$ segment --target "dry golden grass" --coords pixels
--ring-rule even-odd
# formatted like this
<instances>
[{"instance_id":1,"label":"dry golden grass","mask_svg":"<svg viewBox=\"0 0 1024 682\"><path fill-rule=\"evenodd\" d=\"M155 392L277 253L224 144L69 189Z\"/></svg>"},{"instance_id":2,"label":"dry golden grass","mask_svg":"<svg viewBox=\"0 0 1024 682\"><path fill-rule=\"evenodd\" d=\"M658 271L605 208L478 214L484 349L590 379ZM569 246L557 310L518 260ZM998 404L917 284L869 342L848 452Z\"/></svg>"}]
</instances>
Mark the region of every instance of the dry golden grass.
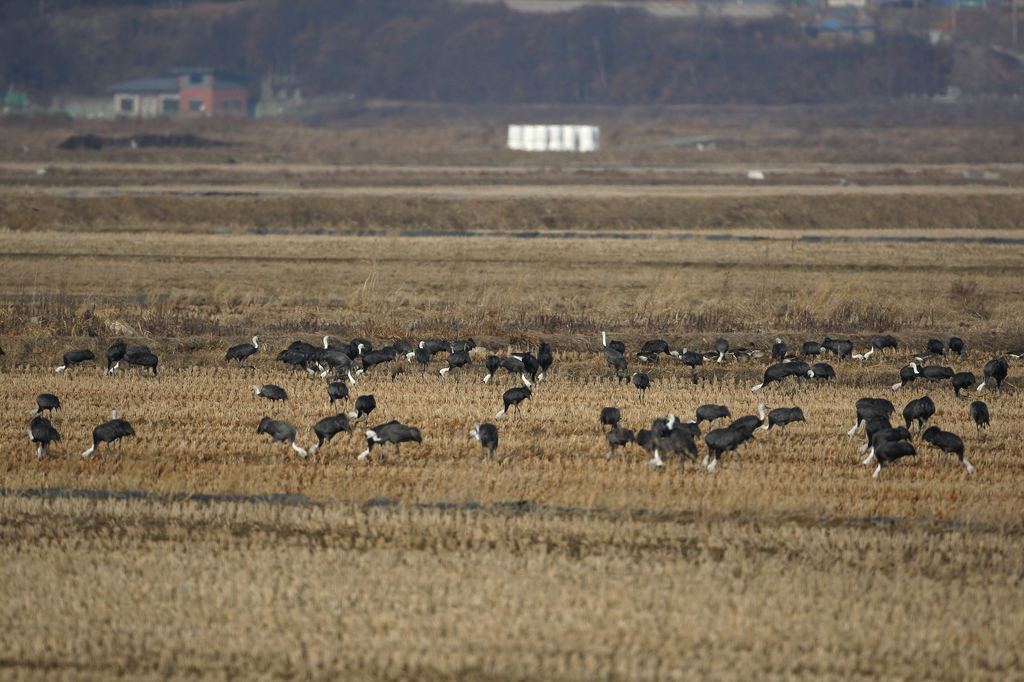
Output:
<instances>
[{"instance_id":1,"label":"dry golden grass","mask_svg":"<svg viewBox=\"0 0 1024 682\"><path fill-rule=\"evenodd\" d=\"M49 222L6 233L0 251L0 415L0 487L141 490L170 496L144 501L0 497L0 677L65 679L274 677L459 680L849 678L1005 679L1022 676L1022 461L1019 429L1024 410L1016 363L1003 395L986 394L994 425L979 435L948 387L932 387L936 424L963 435L975 476L928 448L873 481L847 431L861 395L889 396L899 368L930 337L963 336L973 352L953 366L980 374L985 360L1022 344L1022 245L978 241L952 244L801 240L801 230L770 228L739 216L732 237L759 236L761 241L651 236L644 240L380 237L313 235L185 234L139 221L136 231L58 230ZM374 393L379 405L369 424L395 419L420 428L425 439L380 463L357 463L364 439L340 434L326 457L304 461L254 431L269 407L249 386L276 382L292 396L274 414L299 426L299 445L312 445L312 423L353 403L329 409L323 380L287 370L272 357L296 336L316 342L324 334L375 338L467 337L501 354L550 340L557 363L518 418L501 419L498 458L487 462L467 433L474 421L493 420L511 377L484 385L482 355L463 376L421 375L411 364L393 380L385 366L360 379L352 394ZM838 382L749 393L766 366L762 361L707 367L694 385L686 368L663 359L643 405L630 385L607 380L598 342L604 328L636 349L645 338L664 337L675 347L709 348L721 332L737 345L767 347L779 332L793 345L828 334L853 337L861 350L872 333L894 331L905 344L898 355L836 365ZM771 407L801 405L808 419L788 433L762 432L711 476L675 462L656 472L636 449L609 460L597 414L608 403L620 407L635 430L672 411L685 419L702 402L726 403L738 417L764 401ZM161 382L132 371L105 378L96 364L55 375L62 352L80 346L102 351L116 337L150 345L161 358ZM24 433L36 394L56 392L65 404L53 421L65 438L40 462ZM138 437L83 461L91 431L114 408L134 424ZM304 506L173 500L181 493L302 494L315 504ZM224 349L258 333L266 345L248 371L223 362ZM979 223L958 236L1019 238L1016 227ZM892 398L899 408L930 388L919 381ZM837 238L922 231L852 230L832 229ZM541 505L534 513L500 504L519 499ZM365 505L380 496L399 501L393 509ZM419 509L418 504L453 503L453 510Z\"/></svg>"}]
</instances>

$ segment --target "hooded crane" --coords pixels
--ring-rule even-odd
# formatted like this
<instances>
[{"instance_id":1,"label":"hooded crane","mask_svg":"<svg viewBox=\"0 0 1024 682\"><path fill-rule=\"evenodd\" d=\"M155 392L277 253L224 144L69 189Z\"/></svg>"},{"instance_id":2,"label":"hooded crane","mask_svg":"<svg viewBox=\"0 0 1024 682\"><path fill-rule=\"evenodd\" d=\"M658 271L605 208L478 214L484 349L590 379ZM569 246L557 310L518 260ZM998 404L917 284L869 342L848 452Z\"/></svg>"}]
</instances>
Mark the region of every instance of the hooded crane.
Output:
<instances>
[{"instance_id":1,"label":"hooded crane","mask_svg":"<svg viewBox=\"0 0 1024 682\"><path fill-rule=\"evenodd\" d=\"M128 436L134 437L136 435L130 423L123 419L118 419L116 410L112 410L112 415L110 420L100 424L93 431L93 445L82 454L82 458L88 458L96 449L100 442L106 443L108 452L110 444Z\"/></svg>"},{"instance_id":2,"label":"hooded crane","mask_svg":"<svg viewBox=\"0 0 1024 682\"><path fill-rule=\"evenodd\" d=\"M469 351L463 350L461 351L456 351L450 354L447 359L448 367L440 369L440 376L443 376L449 372L456 369L462 368L471 363Z\"/></svg>"},{"instance_id":3,"label":"hooded crane","mask_svg":"<svg viewBox=\"0 0 1024 682\"><path fill-rule=\"evenodd\" d=\"M746 440L743 435L730 427L712 429L705 438L705 442L708 448L708 454L704 460L704 465L709 473L714 471L721 459L721 455L725 452L733 451Z\"/></svg>"},{"instance_id":4,"label":"hooded crane","mask_svg":"<svg viewBox=\"0 0 1024 682\"><path fill-rule=\"evenodd\" d=\"M333 404L337 400L343 400L347 399L349 395L349 391L348 386L343 382L337 381L329 384L328 385L326 390L329 398L329 404Z\"/></svg>"},{"instance_id":5,"label":"hooded crane","mask_svg":"<svg viewBox=\"0 0 1024 682\"><path fill-rule=\"evenodd\" d=\"M799 377L804 376L812 378L811 370L808 364L804 362L792 362L788 363L781 363L769 366L764 373L762 382L752 387L751 392L755 393L773 382L781 383L786 377L793 376Z\"/></svg>"},{"instance_id":6,"label":"hooded crane","mask_svg":"<svg viewBox=\"0 0 1024 682\"><path fill-rule=\"evenodd\" d=\"M318 442L310 448L309 454L314 457L321 446L326 442L328 450L330 448L331 440L337 433L344 432L351 432L351 428L347 416L342 413L336 415L325 417L317 422L313 427L314 432L317 436Z\"/></svg>"},{"instance_id":7,"label":"hooded crane","mask_svg":"<svg viewBox=\"0 0 1024 682\"><path fill-rule=\"evenodd\" d=\"M626 352L626 347L623 342L616 340L608 341L606 332L602 332L602 346L611 348L623 356Z\"/></svg>"},{"instance_id":8,"label":"hooded crane","mask_svg":"<svg viewBox=\"0 0 1024 682\"><path fill-rule=\"evenodd\" d=\"M477 346L473 338L469 338L465 340L457 340L452 342L452 351L453 353L473 351Z\"/></svg>"},{"instance_id":9,"label":"hooded crane","mask_svg":"<svg viewBox=\"0 0 1024 682\"><path fill-rule=\"evenodd\" d=\"M899 373L900 378L900 382L892 385L891 389L895 392L904 386L914 381L921 374L915 362L911 362L910 364L902 368Z\"/></svg>"},{"instance_id":10,"label":"hooded crane","mask_svg":"<svg viewBox=\"0 0 1024 682\"><path fill-rule=\"evenodd\" d=\"M868 452L866 459L861 463L865 466L869 466L875 455L875 450L881 443L900 441L912 441L912 435L906 427L902 426L893 427L889 426L868 431L870 436L868 443L861 447L860 453ZM870 420L873 422L877 420Z\"/></svg>"},{"instance_id":11,"label":"hooded crane","mask_svg":"<svg viewBox=\"0 0 1024 682\"><path fill-rule=\"evenodd\" d=\"M613 341L612 344L617 344L622 346L623 350L619 350L614 346L606 342L606 333L602 332L603 353L607 364L612 368L617 379L621 381L622 377L621 372L625 372L628 367L626 359L623 357L624 345L620 342Z\"/></svg>"},{"instance_id":12,"label":"hooded crane","mask_svg":"<svg viewBox=\"0 0 1024 682\"><path fill-rule=\"evenodd\" d=\"M265 398L271 401L271 408L273 411L274 405L277 401L285 401L289 398L286 392L282 387L272 384L265 384L262 388L254 384L252 388L257 396Z\"/></svg>"},{"instance_id":13,"label":"hooded crane","mask_svg":"<svg viewBox=\"0 0 1024 682\"><path fill-rule=\"evenodd\" d=\"M370 455L373 445L379 445L381 450L378 462L384 458L384 443L393 443L396 457L400 455L399 444L405 442L413 442L422 443L421 433L418 429L401 424L395 420L388 423L378 426L366 431L367 449L357 457L357 461L363 461Z\"/></svg>"},{"instance_id":14,"label":"hooded crane","mask_svg":"<svg viewBox=\"0 0 1024 682\"><path fill-rule=\"evenodd\" d=\"M984 372L985 380L978 386L977 391L981 392L989 381L994 379L996 383L996 392L1001 394L1001 384L1008 374L1008 364L1005 358L1000 357L992 360L987 363L984 368Z\"/></svg>"},{"instance_id":15,"label":"hooded crane","mask_svg":"<svg viewBox=\"0 0 1024 682\"><path fill-rule=\"evenodd\" d=\"M538 376L538 381L542 381L545 379L546 373L553 363L553 355L550 345L545 342L540 344L538 348L537 359L540 368L540 372Z\"/></svg>"},{"instance_id":16,"label":"hooded crane","mask_svg":"<svg viewBox=\"0 0 1024 682\"><path fill-rule=\"evenodd\" d=\"M913 422L917 422L917 433L923 429L925 424L934 414L936 409L933 400L928 396L924 396L908 403L903 410L903 416L908 430Z\"/></svg>"},{"instance_id":17,"label":"hooded crane","mask_svg":"<svg viewBox=\"0 0 1024 682\"><path fill-rule=\"evenodd\" d=\"M870 350L862 355L853 355L853 359L865 360L871 357L876 351L880 351L884 354L885 349L890 348L898 350L898 341L893 337L889 335L877 335L872 338Z\"/></svg>"},{"instance_id":18,"label":"hooded crane","mask_svg":"<svg viewBox=\"0 0 1024 682\"><path fill-rule=\"evenodd\" d=\"M504 392L502 397L503 401L503 409L496 414L496 419L501 419L507 411L510 406L514 407L516 412L521 418L521 413L519 405L523 400L531 399L532 393L530 388L526 387L515 387Z\"/></svg>"},{"instance_id":19,"label":"hooded crane","mask_svg":"<svg viewBox=\"0 0 1024 682\"><path fill-rule=\"evenodd\" d=\"M259 351L259 343L258 336L254 336L251 343L244 343L232 346L228 350L225 356L225 361L237 360L239 370L243 367L243 362Z\"/></svg>"},{"instance_id":20,"label":"hooded crane","mask_svg":"<svg viewBox=\"0 0 1024 682\"><path fill-rule=\"evenodd\" d=\"M809 341L802 344L800 353L804 356L811 355L817 355L824 354L827 350L820 344L814 341Z\"/></svg>"},{"instance_id":21,"label":"hooded crane","mask_svg":"<svg viewBox=\"0 0 1024 682\"><path fill-rule=\"evenodd\" d=\"M966 347L963 339L954 336L949 339L947 344L949 351L957 355L966 355L967 353Z\"/></svg>"},{"instance_id":22,"label":"hooded crane","mask_svg":"<svg viewBox=\"0 0 1024 682\"><path fill-rule=\"evenodd\" d=\"M974 421L980 434L981 428L986 427L990 425L990 416L988 407L986 403L982 401L974 401L969 406L969 413Z\"/></svg>"},{"instance_id":23,"label":"hooded crane","mask_svg":"<svg viewBox=\"0 0 1024 682\"><path fill-rule=\"evenodd\" d=\"M427 367L433 357L428 349L421 347L417 347L413 352L411 357L408 356L410 361L414 361L421 365L421 375Z\"/></svg>"},{"instance_id":24,"label":"hooded crane","mask_svg":"<svg viewBox=\"0 0 1024 682\"><path fill-rule=\"evenodd\" d=\"M889 401L885 399L881 399L867 397L859 399L856 403L856 413L855 424L846 434L852 438L856 433L862 423L872 418L884 418L888 421L890 415L894 413L895 409L894 405Z\"/></svg>"},{"instance_id":25,"label":"hooded crane","mask_svg":"<svg viewBox=\"0 0 1024 682\"><path fill-rule=\"evenodd\" d=\"M61 404L59 399L56 395L48 393L42 393L37 396L36 401L37 408L31 412L30 416L35 416L45 411L50 411L52 417L52 411L61 408Z\"/></svg>"},{"instance_id":26,"label":"hooded crane","mask_svg":"<svg viewBox=\"0 0 1024 682\"><path fill-rule=\"evenodd\" d=\"M532 383L529 382L525 385L533 387L537 382L537 374L540 369L539 360L529 352L513 353L511 357L520 361L523 363L524 373L530 375L530 379Z\"/></svg>"},{"instance_id":27,"label":"hooded crane","mask_svg":"<svg viewBox=\"0 0 1024 682\"><path fill-rule=\"evenodd\" d=\"M368 371L378 365L394 361L397 356L397 351L392 347L387 346L383 348L363 353L361 357L363 368L356 374L361 374Z\"/></svg>"},{"instance_id":28,"label":"hooded crane","mask_svg":"<svg viewBox=\"0 0 1024 682\"><path fill-rule=\"evenodd\" d=\"M61 436L53 426L49 419L41 416L35 416L31 421L27 430L27 434L31 443L38 444L36 451L37 460L41 460L48 448L51 442L60 442Z\"/></svg>"},{"instance_id":29,"label":"hooded crane","mask_svg":"<svg viewBox=\"0 0 1024 682\"><path fill-rule=\"evenodd\" d=\"M777 425L781 428L784 434L787 434L786 426L790 423L798 421L806 421L800 407L793 407L791 408L775 408L768 412L768 418L766 423L761 427L766 431Z\"/></svg>"},{"instance_id":30,"label":"hooded crane","mask_svg":"<svg viewBox=\"0 0 1024 682\"><path fill-rule=\"evenodd\" d=\"M376 409L377 405L373 394L362 395L357 398L354 406L356 410L347 414L348 418L353 420L366 417Z\"/></svg>"},{"instance_id":31,"label":"hooded crane","mask_svg":"<svg viewBox=\"0 0 1024 682\"><path fill-rule=\"evenodd\" d=\"M954 391L955 397L959 399L961 390L968 390L976 384L976 378L974 374L970 372L960 372L955 374L951 377L951 381Z\"/></svg>"},{"instance_id":32,"label":"hooded crane","mask_svg":"<svg viewBox=\"0 0 1024 682\"><path fill-rule=\"evenodd\" d=\"M285 421L279 420L275 420L270 417L263 417L257 428L257 434L263 434L265 433L271 436L271 441L268 447L267 454L268 458L274 442L285 442L304 459L309 455L306 450L300 447L295 443L296 431L295 427Z\"/></svg>"},{"instance_id":33,"label":"hooded crane","mask_svg":"<svg viewBox=\"0 0 1024 682\"><path fill-rule=\"evenodd\" d=\"M440 339L428 339L420 342L419 347L424 349L430 353L431 357L434 355L443 351L450 354L452 350L451 344L447 341Z\"/></svg>"},{"instance_id":34,"label":"hooded crane","mask_svg":"<svg viewBox=\"0 0 1024 682\"><path fill-rule=\"evenodd\" d=\"M143 368L143 372L146 370L152 370L154 377L159 380L161 378L158 369L159 360L157 356L144 347L140 347L139 351L132 353L130 348L123 359L128 362L129 366L138 366ZM116 370L118 365L114 365Z\"/></svg>"},{"instance_id":35,"label":"hooded crane","mask_svg":"<svg viewBox=\"0 0 1024 682\"><path fill-rule=\"evenodd\" d=\"M822 347L839 357L840 360L847 360L852 356L853 348L853 343L849 340L835 340L826 337L822 343Z\"/></svg>"},{"instance_id":36,"label":"hooded crane","mask_svg":"<svg viewBox=\"0 0 1024 682\"><path fill-rule=\"evenodd\" d=\"M602 409L600 415L600 423L604 426L610 426L614 428L618 426L621 419L621 414L619 409L615 407L609 406Z\"/></svg>"},{"instance_id":37,"label":"hooded crane","mask_svg":"<svg viewBox=\"0 0 1024 682\"><path fill-rule=\"evenodd\" d=\"M718 354L717 363L719 364L723 363L725 355L729 349L729 343L727 339L723 338L718 338L715 343L715 349Z\"/></svg>"},{"instance_id":38,"label":"hooded crane","mask_svg":"<svg viewBox=\"0 0 1024 682\"><path fill-rule=\"evenodd\" d=\"M645 341L640 352L644 354L670 354L669 347L666 341L659 339Z\"/></svg>"},{"instance_id":39,"label":"hooded crane","mask_svg":"<svg viewBox=\"0 0 1024 682\"><path fill-rule=\"evenodd\" d=\"M698 425L704 421L713 422L721 418L731 418L731 414L728 408L724 405L706 404L696 408L696 419L694 423Z\"/></svg>"},{"instance_id":40,"label":"hooded crane","mask_svg":"<svg viewBox=\"0 0 1024 682\"><path fill-rule=\"evenodd\" d=\"M634 372L632 376L632 384L638 389L640 402L644 403L644 395L650 386L650 379L647 374L639 372Z\"/></svg>"},{"instance_id":41,"label":"hooded crane","mask_svg":"<svg viewBox=\"0 0 1024 682\"><path fill-rule=\"evenodd\" d=\"M408 358L415 350L412 344L407 341L399 339L394 341L391 345L395 349L396 353L400 354Z\"/></svg>"},{"instance_id":42,"label":"hooded crane","mask_svg":"<svg viewBox=\"0 0 1024 682\"><path fill-rule=\"evenodd\" d=\"M347 375L349 382L355 386L357 382L352 373L355 368L353 361L346 351L342 350L337 350L333 349L318 351L316 360L317 364L321 369L320 377L324 379L333 368L335 378L340 378L344 375Z\"/></svg>"},{"instance_id":43,"label":"hooded crane","mask_svg":"<svg viewBox=\"0 0 1024 682\"><path fill-rule=\"evenodd\" d=\"M115 367L125 355L127 348L124 340L118 340L107 349L105 353L107 361L107 368L103 375L105 376L112 374Z\"/></svg>"},{"instance_id":44,"label":"hooded crane","mask_svg":"<svg viewBox=\"0 0 1024 682\"><path fill-rule=\"evenodd\" d=\"M90 350L86 349L70 350L64 354L62 360L64 363L55 370L59 373L71 367L76 367L83 362L95 360L95 354Z\"/></svg>"},{"instance_id":45,"label":"hooded crane","mask_svg":"<svg viewBox=\"0 0 1024 682\"><path fill-rule=\"evenodd\" d=\"M664 465L661 453L667 457L678 454L681 458L681 466L685 467L685 459L695 463L699 453L693 438L700 435L700 429L695 424L683 423L673 414L669 414L666 418L658 419L654 421L650 430L651 434L651 441L654 447L653 457L648 465L660 467Z\"/></svg>"},{"instance_id":46,"label":"hooded crane","mask_svg":"<svg viewBox=\"0 0 1024 682\"><path fill-rule=\"evenodd\" d=\"M763 425L766 421L766 405L761 403L758 407L758 416L746 415L736 419L730 424L728 428L732 429L744 436L744 440L752 439L754 431Z\"/></svg>"},{"instance_id":47,"label":"hooded crane","mask_svg":"<svg viewBox=\"0 0 1024 682\"><path fill-rule=\"evenodd\" d=\"M605 434L606 439L609 444L610 449L606 455L606 460L611 460L615 450L618 447L625 447L630 443L635 442L635 438L633 433L630 429L616 425L616 426Z\"/></svg>"},{"instance_id":48,"label":"hooded crane","mask_svg":"<svg viewBox=\"0 0 1024 682\"><path fill-rule=\"evenodd\" d=\"M788 348L787 344L779 337L777 337L771 351L771 358L777 362L781 362L785 359Z\"/></svg>"},{"instance_id":49,"label":"hooded crane","mask_svg":"<svg viewBox=\"0 0 1024 682\"><path fill-rule=\"evenodd\" d=\"M829 363L814 363L810 368L809 378L814 379L823 380L827 382L836 378L836 374L834 369Z\"/></svg>"},{"instance_id":50,"label":"hooded crane","mask_svg":"<svg viewBox=\"0 0 1024 682\"><path fill-rule=\"evenodd\" d=\"M496 425L486 422L482 424L474 423L473 427L469 432L469 437L475 439L481 446L483 451L488 459L493 458L494 453L499 443L499 433Z\"/></svg>"},{"instance_id":51,"label":"hooded crane","mask_svg":"<svg viewBox=\"0 0 1024 682\"><path fill-rule=\"evenodd\" d=\"M961 462L966 468L969 475L973 474L975 470L974 466L964 457L964 444L961 438L952 432L944 431L935 425L925 430L922 434L922 439L943 452L942 462L948 462L948 458L951 453L956 454Z\"/></svg>"},{"instance_id":52,"label":"hooded crane","mask_svg":"<svg viewBox=\"0 0 1024 682\"><path fill-rule=\"evenodd\" d=\"M946 350L943 342L939 339L929 339L926 345L926 354L946 356Z\"/></svg>"},{"instance_id":53,"label":"hooded crane","mask_svg":"<svg viewBox=\"0 0 1024 682\"><path fill-rule=\"evenodd\" d=\"M951 379L955 372L951 368L944 366L933 365L920 368L920 376L933 383L937 383L944 380Z\"/></svg>"},{"instance_id":54,"label":"hooded crane","mask_svg":"<svg viewBox=\"0 0 1024 682\"><path fill-rule=\"evenodd\" d=\"M902 457L911 456L916 456L916 451L914 447L911 443L904 441L892 441L883 443L874 449L874 455L878 461L878 465L872 476L873 479L877 479L882 468L891 464Z\"/></svg>"}]
</instances>

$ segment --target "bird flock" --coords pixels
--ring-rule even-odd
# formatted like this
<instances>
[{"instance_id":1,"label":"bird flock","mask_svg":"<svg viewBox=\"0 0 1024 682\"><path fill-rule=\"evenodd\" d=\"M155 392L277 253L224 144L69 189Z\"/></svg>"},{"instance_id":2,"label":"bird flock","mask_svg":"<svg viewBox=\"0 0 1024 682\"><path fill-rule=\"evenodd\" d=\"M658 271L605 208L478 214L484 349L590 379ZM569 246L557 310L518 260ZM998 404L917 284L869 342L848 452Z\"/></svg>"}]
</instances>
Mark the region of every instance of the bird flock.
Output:
<instances>
[{"instance_id":1,"label":"bird flock","mask_svg":"<svg viewBox=\"0 0 1024 682\"><path fill-rule=\"evenodd\" d=\"M347 401L361 376L385 364L393 381L411 363L425 373L436 355L445 354L445 366L438 370L438 377L465 375L476 354L484 354L485 384L490 384L501 369L518 384L501 393L502 407L494 416L496 422L510 413L522 419L521 404L531 399L555 360L550 345L542 342L536 350L497 355L479 349L473 339L451 341L433 338L413 344L402 339L376 349L368 338L357 338L335 345L325 335L320 346L297 340L276 355L276 361L326 380L328 404ZM780 336L768 351L755 348L731 348L727 338L717 339L712 351L672 350L664 339L649 340L631 357L625 344L601 333L601 350L610 376L635 386L640 404L653 385L649 373L629 370L631 359L646 369L665 361L689 366L693 383L698 383L697 369L706 363L769 361L760 383L750 387L753 394L775 385L780 390L787 382L834 381L837 375L832 364L807 361L829 353L840 362L869 362L874 354L899 353L899 341L890 335L874 336L866 353L856 353L850 340L805 341L794 354ZM713 473L728 452L740 463L740 448L760 431L778 427L785 435L788 425L807 420L800 406L769 408L759 404L758 414L734 418L726 405L707 404L699 406L689 421L670 413L635 433L622 425L622 411L610 405L600 411L599 420L609 447L606 460L634 443L650 455L649 466L661 469L669 459L678 458L683 469L688 462ZM937 410L928 395L909 401L902 410L903 425L892 426L896 406L886 398L864 397L856 402L854 424L846 434L853 439L863 425L867 440L860 448L864 466L876 463L873 478L901 458L916 455L915 438L943 452L943 461L955 454L970 475L974 473L961 436L928 423ZM953 336L946 343L934 338L899 371L899 381L890 387L894 393L921 378L932 385L948 381L957 399L972 388L979 393L989 385L999 394L1010 369L1006 357L997 357L984 364L980 385L972 372L943 365L943 361L962 360L968 352L962 339ZM318 442L307 450L296 443L298 429L286 421L273 418L276 403L288 400L286 389L273 384L252 385L256 397L269 401L270 416L261 418L255 433L269 436L268 457L275 442L284 444L304 459L328 451L336 434L353 432L354 422L367 421L378 405L373 394L358 395L351 410L320 419L312 428ZM366 447L355 459L365 461L378 446L378 462L384 459L388 443L397 458L401 443L424 442L420 429L394 420L364 429ZM39 460L61 436L50 419L62 403L55 393L39 394L26 432ZM105 377L113 375L125 364L160 381L158 357L146 346L129 347L121 340L107 348ZM108 447L136 434L132 425L113 411L110 419L94 427L91 445L81 456L89 458L102 442ZM490 459L499 447L499 429L493 422L475 422L467 434ZM243 371L262 348L257 335L249 342L229 347L223 359ZM57 374L97 360L90 349L75 349L64 352ZM987 403L976 399L967 408L979 431L991 422ZM1008 353L1009 358L1024 359L1024 351ZM698 441L702 437L706 450L702 459Z\"/></svg>"}]
</instances>

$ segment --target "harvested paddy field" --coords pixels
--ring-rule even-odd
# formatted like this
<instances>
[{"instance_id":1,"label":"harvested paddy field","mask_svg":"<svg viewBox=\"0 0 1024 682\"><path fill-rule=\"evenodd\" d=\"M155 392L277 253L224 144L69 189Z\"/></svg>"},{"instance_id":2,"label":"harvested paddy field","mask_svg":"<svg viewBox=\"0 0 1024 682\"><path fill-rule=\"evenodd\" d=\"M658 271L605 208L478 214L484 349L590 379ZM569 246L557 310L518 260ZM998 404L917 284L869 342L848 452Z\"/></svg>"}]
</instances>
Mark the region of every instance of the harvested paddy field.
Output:
<instances>
[{"instance_id":1,"label":"harvested paddy field","mask_svg":"<svg viewBox=\"0 0 1024 682\"><path fill-rule=\"evenodd\" d=\"M1024 533L1021 365L1014 359L1002 390L955 398L948 384L919 380L892 394L900 369L933 338L963 337L970 352L932 362L982 375L986 361L1024 346L1024 235L1014 189L847 196L768 195L653 197L634 191L597 200L474 197L296 196L279 184L271 196L83 196L10 188L0 195L5 230L0 248L0 439L0 599L0 676L29 679L288 677L361 679L620 680L795 678L1004 679L1022 676ZM634 431L672 412L685 421L701 403L727 404L736 418L767 407L802 406L807 422L761 431L712 473L673 458L659 471L636 445L607 458L599 410L615 404ZM794 349L809 339L850 338L863 353L875 333L895 334L901 347L863 362L832 359L835 381L795 380L752 394L769 361L710 361L694 373L670 356L642 369L634 355L646 339L664 338L673 349L710 350L721 335L735 347L768 349L779 335ZM327 381L273 360L296 338L318 345L325 334L334 342L475 338L472 365L442 377L443 353L424 371L403 359L367 371L341 403L328 404ZM926 393L935 401L932 423L961 435L976 474L917 438L918 454L872 477L858 450L866 436L846 436L862 396L888 397L898 409ZM484 355L533 350L544 340L554 349L554 365L517 415L495 420L504 391L520 381L503 370L485 385ZM353 409L354 396L373 393L379 407L368 419L309 459L255 431L268 413L296 425L298 446L310 448L317 419ZM62 438L41 461L24 433L37 393L57 393L64 406L51 417ZM364 429L394 419L421 429L423 440L360 463ZM104 376L103 352L118 337L159 356L160 381L135 369ZM633 385L609 377L599 332L626 342L629 371L644 369L653 383L642 404ZM137 435L83 460L94 428L116 409ZM467 432L483 420L498 424L501 445L490 460ZM243 370L224 360L225 350L258 334L262 347ZM64 351L90 348L100 360L55 374ZM988 402L993 424L978 432L966 408L977 397ZM251 389L271 382L286 389L290 399L273 407Z\"/></svg>"}]
</instances>

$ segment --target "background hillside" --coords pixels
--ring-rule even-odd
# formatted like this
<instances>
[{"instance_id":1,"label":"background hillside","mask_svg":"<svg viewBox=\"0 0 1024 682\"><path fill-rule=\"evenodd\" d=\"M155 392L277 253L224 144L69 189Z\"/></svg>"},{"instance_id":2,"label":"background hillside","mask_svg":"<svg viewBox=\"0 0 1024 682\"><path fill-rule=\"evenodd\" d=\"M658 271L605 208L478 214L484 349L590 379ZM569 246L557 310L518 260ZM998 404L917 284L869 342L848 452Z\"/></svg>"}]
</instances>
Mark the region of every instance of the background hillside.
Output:
<instances>
[{"instance_id":1,"label":"background hillside","mask_svg":"<svg viewBox=\"0 0 1024 682\"><path fill-rule=\"evenodd\" d=\"M814 13L743 23L721 20L665 20L639 10L590 9L558 14L521 14L500 5L464 5L435 0L238 0L230 2L47 0L41 8L38 2L11 2L0 7L0 84L25 90L40 103L55 95L98 95L112 82L162 73L175 66L205 65L237 69L258 77L272 69L296 73L306 94L351 93L361 97L465 103L658 104L756 104L847 103L942 92L950 83L1003 95L1019 91L1023 66L983 50L970 82L953 83L965 49L963 44L930 45L921 14L890 15L874 44L836 44L811 37L803 24ZM963 12L964 31L972 20Z\"/></svg>"}]
</instances>

